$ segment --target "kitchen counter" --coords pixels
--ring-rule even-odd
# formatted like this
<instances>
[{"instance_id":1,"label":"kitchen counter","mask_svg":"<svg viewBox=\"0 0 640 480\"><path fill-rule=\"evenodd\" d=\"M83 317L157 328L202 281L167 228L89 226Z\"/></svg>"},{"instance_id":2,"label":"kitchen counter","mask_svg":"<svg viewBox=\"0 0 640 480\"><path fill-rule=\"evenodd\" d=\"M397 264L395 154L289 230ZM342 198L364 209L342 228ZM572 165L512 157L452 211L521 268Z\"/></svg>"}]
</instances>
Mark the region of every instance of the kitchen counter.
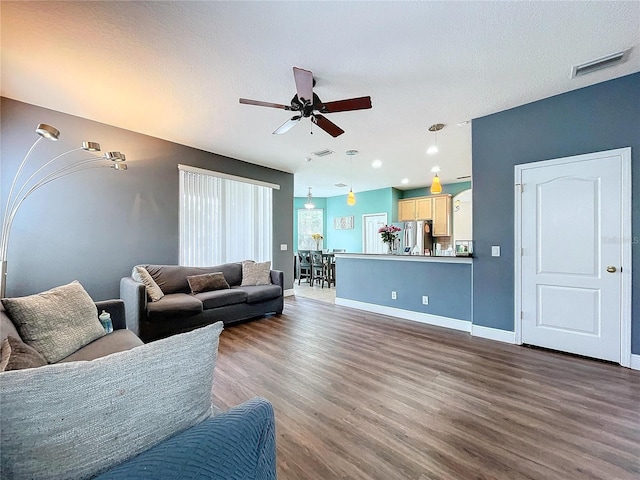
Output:
<instances>
[{"instance_id":1,"label":"kitchen counter","mask_svg":"<svg viewBox=\"0 0 640 480\"><path fill-rule=\"evenodd\" d=\"M371 260L387 260L400 261L423 262L453 263L460 264L471 264L473 260L473 257L465 256L467 257L443 256L406 255L384 254L372 254L350 253L335 253L336 258L364 259Z\"/></svg>"},{"instance_id":2,"label":"kitchen counter","mask_svg":"<svg viewBox=\"0 0 640 480\"><path fill-rule=\"evenodd\" d=\"M391 255L384 254L336 253L336 304L358 309L455 329L470 332L472 320L472 279L473 257Z\"/></svg>"}]
</instances>

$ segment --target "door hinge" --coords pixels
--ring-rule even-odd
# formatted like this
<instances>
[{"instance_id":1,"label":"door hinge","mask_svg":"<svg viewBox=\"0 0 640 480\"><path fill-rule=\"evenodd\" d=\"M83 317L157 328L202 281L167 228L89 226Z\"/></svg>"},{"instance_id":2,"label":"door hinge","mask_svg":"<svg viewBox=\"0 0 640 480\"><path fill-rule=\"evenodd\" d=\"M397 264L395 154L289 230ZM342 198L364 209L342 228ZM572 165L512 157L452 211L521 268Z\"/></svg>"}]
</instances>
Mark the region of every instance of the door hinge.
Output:
<instances>
[{"instance_id":1,"label":"door hinge","mask_svg":"<svg viewBox=\"0 0 640 480\"><path fill-rule=\"evenodd\" d=\"M522 321L523 317L523 313L521 310L520 314L520 318Z\"/></svg>"}]
</instances>

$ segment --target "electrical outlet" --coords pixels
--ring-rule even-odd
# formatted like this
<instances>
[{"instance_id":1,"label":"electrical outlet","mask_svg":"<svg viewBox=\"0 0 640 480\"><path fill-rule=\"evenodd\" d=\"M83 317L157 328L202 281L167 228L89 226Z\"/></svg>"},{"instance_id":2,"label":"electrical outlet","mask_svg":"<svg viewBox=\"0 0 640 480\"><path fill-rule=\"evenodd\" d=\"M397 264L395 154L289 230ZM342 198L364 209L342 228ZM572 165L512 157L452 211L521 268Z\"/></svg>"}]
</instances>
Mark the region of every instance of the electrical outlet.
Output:
<instances>
[{"instance_id":1,"label":"electrical outlet","mask_svg":"<svg viewBox=\"0 0 640 480\"><path fill-rule=\"evenodd\" d=\"M428 305L429 303L429 297L427 296L422 296L422 304L424 305Z\"/></svg>"},{"instance_id":2,"label":"electrical outlet","mask_svg":"<svg viewBox=\"0 0 640 480\"><path fill-rule=\"evenodd\" d=\"M392 300L396 300L397 299L397 295L396 291L392 291L391 294L391 298Z\"/></svg>"}]
</instances>

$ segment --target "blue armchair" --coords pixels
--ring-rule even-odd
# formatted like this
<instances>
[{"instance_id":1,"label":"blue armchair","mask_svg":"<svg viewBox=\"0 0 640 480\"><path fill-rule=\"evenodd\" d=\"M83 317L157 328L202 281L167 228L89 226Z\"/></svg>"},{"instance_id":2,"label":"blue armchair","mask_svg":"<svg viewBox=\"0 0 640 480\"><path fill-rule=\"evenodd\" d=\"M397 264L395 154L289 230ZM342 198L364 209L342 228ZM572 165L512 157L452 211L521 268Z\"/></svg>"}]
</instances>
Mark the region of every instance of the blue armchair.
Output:
<instances>
[{"instance_id":1,"label":"blue armchair","mask_svg":"<svg viewBox=\"0 0 640 480\"><path fill-rule=\"evenodd\" d=\"M209 419L176 435L95 478L102 480L160 480L179 479L183 480L202 479L237 480L276 480L275 422L273 408L267 400L257 397Z\"/></svg>"}]
</instances>

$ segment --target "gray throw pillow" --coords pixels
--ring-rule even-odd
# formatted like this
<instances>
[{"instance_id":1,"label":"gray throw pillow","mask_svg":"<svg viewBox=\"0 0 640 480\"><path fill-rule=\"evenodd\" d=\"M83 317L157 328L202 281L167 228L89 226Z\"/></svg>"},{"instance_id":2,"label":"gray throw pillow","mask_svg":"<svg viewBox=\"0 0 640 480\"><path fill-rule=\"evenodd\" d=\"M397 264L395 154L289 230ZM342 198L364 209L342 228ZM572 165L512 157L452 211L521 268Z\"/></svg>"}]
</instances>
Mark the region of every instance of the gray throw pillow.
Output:
<instances>
[{"instance_id":1,"label":"gray throw pillow","mask_svg":"<svg viewBox=\"0 0 640 480\"><path fill-rule=\"evenodd\" d=\"M19 333L22 340L42 354L49 363L54 363L71 354L105 334L104 330L99 321L95 303L81 285L76 280L71 283L32 296L2 299L3 306Z\"/></svg>"},{"instance_id":2,"label":"gray throw pillow","mask_svg":"<svg viewBox=\"0 0 640 480\"><path fill-rule=\"evenodd\" d=\"M241 286L269 285L272 283L270 273L271 267L271 263L270 261L258 263L251 261L242 261L242 281Z\"/></svg>"},{"instance_id":3,"label":"gray throw pillow","mask_svg":"<svg viewBox=\"0 0 640 480\"><path fill-rule=\"evenodd\" d=\"M0 478L27 479L75 479L92 477L136 455L171 436L193 426L210 416L213 376L222 321L198 330L174 336L94 360L63 363L32 369L0 373L0 388L2 403L2 428L0 432Z\"/></svg>"},{"instance_id":4,"label":"gray throw pillow","mask_svg":"<svg viewBox=\"0 0 640 480\"><path fill-rule=\"evenodd\" d=\"M18 338L11 336L7 336L0 346L0 372L40 367L48 364L47 361L41 354Z\"/></svg>"},{"instance_id":5,"label":"gray throw pillow","mask_svg":"<svg viewBox=\"0 0 640 480\"><path fill-rule=\"evenodd\" d=\"M136 266L133 270L137 273L132 277L145 285L146 289L149 299L153 302L157 301L164 297L164 294L153 278L145 268L141 266Z\"/></svg>"},{"instance_id":6,"label":"gray throw pillow","mask_svg":"<svg viewBox=\"0 0 640 480\"><path fill-rule=\"evenodd\" d=\"M191 289L191 294L196 294L202 292L225 289L229 289L230 287L222 272L215 272L199 275L187 276L187 280Z\"/></svg>"}]
</instances>

